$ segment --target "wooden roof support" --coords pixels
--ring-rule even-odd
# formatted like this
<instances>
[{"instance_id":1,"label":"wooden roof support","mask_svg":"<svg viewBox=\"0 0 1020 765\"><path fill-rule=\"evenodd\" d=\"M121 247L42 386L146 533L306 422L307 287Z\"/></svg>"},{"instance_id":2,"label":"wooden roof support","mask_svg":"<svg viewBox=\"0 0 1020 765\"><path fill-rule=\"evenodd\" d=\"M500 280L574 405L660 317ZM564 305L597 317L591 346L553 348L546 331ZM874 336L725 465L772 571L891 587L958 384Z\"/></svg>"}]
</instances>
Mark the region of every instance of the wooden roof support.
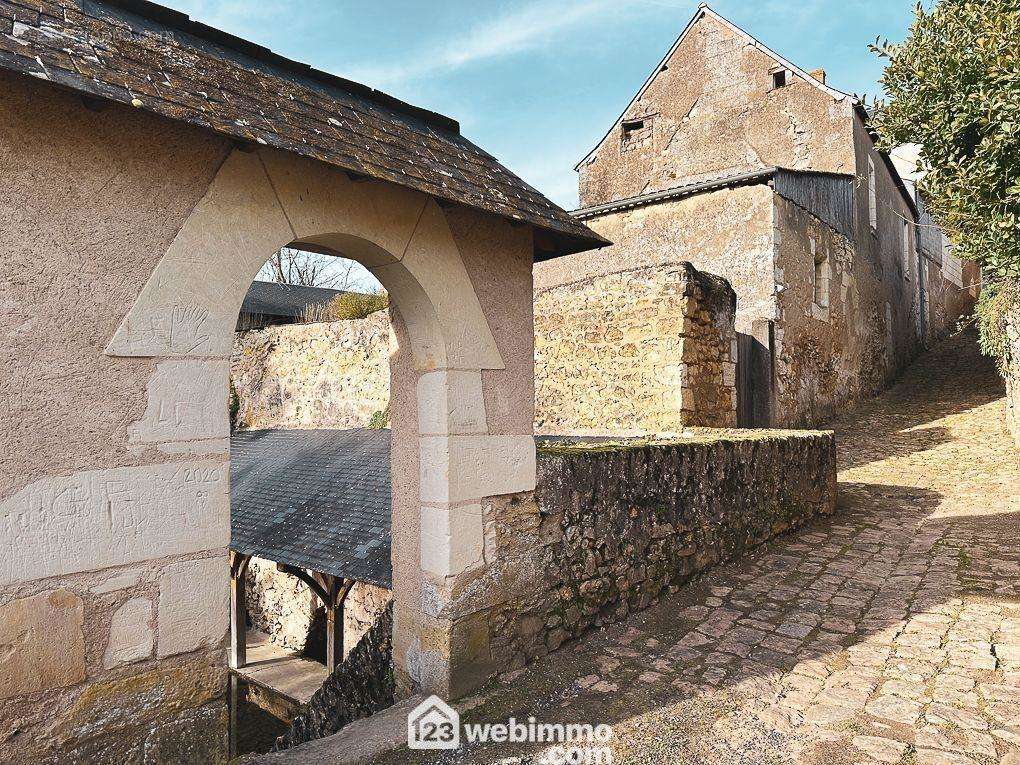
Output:
<instances>
[{"instance_id":1,"label":"wooden roof support","mask_svg":"<svg viewBox=\"0 0 1020 765\"><path fill-rule=\"evenodd\" d=\"M327 673L331 675L344 659L344 605L347 597L356 581L318 572L309 572L303 569L278 562L277 568L282 572L295 576L307 585L323 603L326 611L326 663Z\"/></svg>"},{"instance_id":2,"label":"wooden roof support","mask_svg":"<svg viewBox=\"0 0 1020 765\"><path fill-rule=\"evenodd\" d=\"M244 667L246 663L246 625L247 616L245 574L251 559L251 555L243 555L231 550L229 553L230 571L230 648L229 667L236 669Z\"/></svg>"}]
</instances>

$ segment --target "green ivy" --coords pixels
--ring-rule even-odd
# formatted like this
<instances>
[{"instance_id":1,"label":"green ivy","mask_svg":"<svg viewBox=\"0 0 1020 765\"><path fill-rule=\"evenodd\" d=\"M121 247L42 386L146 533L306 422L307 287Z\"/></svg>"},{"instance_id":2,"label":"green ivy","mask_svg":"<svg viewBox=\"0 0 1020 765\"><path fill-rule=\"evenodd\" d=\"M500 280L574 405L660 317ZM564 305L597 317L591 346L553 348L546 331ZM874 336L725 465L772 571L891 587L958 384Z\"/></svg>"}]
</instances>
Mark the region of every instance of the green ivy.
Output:
<instances>
[{"instance_id":1,"label":"green ivy","mask_svg":"<svg viewBox=\"0 0 1020 765\"><path fill-rule=\"evenodd\" d=\"M919 169L926 174L919 185L927 206L954 244L954 255L980 264L985 285L998 285L981 302L984 347L991 353L1002 346L995 334L1002 323L997 316L1020 277L1020 8L1018 0L939 0L927 11L918 3L907 39L901 44L878 39L871 49L887 61L881 82L886 97L876 102L873 123L885 149L907 143L920 145Z\"/></svg>"},{"instance_id":2,"label":"green ivy","mask_svg":"<svg viewBox=\"0 0 1020 765\"><path fill-rule=\"evenodd\" d=\"M1009 339L1007 333L1007 325L1011 317L1014 322L1020 320L1020 283L1013 281L1000 281L988 285L981 291L976 307L982 352L998 359L1002 363L1006 361L1009 355Z\"/></svg>"}]
</instances>

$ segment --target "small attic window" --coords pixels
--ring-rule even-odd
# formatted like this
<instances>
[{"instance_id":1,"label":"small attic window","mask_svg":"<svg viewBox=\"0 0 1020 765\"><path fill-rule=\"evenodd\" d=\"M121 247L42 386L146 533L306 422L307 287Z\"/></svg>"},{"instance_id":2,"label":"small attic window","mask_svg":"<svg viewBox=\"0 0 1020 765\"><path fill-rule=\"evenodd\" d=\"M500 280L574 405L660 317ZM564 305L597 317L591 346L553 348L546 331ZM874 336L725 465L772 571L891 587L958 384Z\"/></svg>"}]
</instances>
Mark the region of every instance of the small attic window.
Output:
<instances>
[{"instance_id":1,"label":"small attic window","mask_svg":"<svg viewBox=\"0 0 1020 765\"><path fill-rule=\"evenodd\" d=\"M629 120L623 122L623 136L625 139L631 136L635 133L643 129L645 125L645 121L642 118L637 120Z\"/></svg>"},{"instance_id":2,"label":"small attic window","mask_svg":"<svg viewBox=\"0 0 1020 765\"><path fill-rule=\"evenodd\" d=\"M772 82L772 89L774 90L784 87L790 83L790 74L789 70L783 69L773 70L771 74Z\"/></svg>"},{"instance_id":3,"label":"small attic window","mask_svg":"<svg viewBox=\"0 0 1020 765\"><path fill-rule=\"evenodd\" d=\"M626 151L646 145L651 138L653 117L651 115L636 119L622 120L621 141L621 150Z\"/></svg>"}]
</instances>

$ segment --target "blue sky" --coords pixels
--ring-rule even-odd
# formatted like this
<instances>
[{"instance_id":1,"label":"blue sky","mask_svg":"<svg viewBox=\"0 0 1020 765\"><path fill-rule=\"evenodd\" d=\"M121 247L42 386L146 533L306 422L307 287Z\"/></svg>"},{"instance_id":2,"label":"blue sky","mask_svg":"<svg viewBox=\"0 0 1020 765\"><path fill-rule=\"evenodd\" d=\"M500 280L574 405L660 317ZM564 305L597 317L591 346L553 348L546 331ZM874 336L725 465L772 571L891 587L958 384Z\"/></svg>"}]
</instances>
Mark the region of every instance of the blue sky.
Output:
<instances>
[{"instance_id":1,"label":"blue sky","mask_svg":"<svg viewBox=\"0 0 1020 765\"><path fill-rule=\"evenodd\" d=\"M162 0L194 18L266 46L283 55L381 89L403 99L459 119L463 133L555 201L568 208L576 206L576 176L572 167L607 129L694 13L696 0L448 0L444 2L285 0ZM874 95L881 65L866 47L878 34L896 41L903 38L911 17L912 0L719 0L710 6L804 69L826 68L831 85L843 90Z\"/></svg>"},{"instance_id":2,"label":"blue sky","mask_svg":"<svg viewBox=\"0 0 1020 765\"><path fill-rule=\"evenodd\" d=\"M462 132L556 202L571 210L577 202L575 165L611 125L693 15L698 0L442 0L438 3L403 0L160 0L198 20L256 42L290 58L378 88L407 101L459 119ZM830 85L845 91L875 95L882 64L866 47L877 35L902 40L911 19L912 0L718 0L709 5L780 54L807 70L825 67ZM359 268L356 284L374 287L373 279Z\"/></svg>"}]
</instances>

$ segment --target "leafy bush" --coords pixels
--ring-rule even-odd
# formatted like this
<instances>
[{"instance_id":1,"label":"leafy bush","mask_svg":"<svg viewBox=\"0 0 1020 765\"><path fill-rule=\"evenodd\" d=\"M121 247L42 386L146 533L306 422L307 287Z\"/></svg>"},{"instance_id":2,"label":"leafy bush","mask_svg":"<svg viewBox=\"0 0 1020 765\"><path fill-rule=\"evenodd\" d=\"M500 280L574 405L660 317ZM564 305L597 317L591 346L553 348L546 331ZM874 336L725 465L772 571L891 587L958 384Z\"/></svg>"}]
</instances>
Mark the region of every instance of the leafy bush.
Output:
<instances>
[{"instance_id":1,"label":"leafy bush","mask_svg":"<svg viewBox=\"0 0 1020 765\"><path fill-rule=\"evenodd\" d=\"M888 61L881 82L888 99L877 102L874 123L886 148L909 142L920 146L919 169L927 173L919 185L929 209L954 242L954 254L981 264L986 279L1012 281L1020 280L1020 43L1020 4L1013 0L940 0L927 12L918 2L907 40L899 45L877 39L872 49Z\"/></svg>"},{"instance_id":2,"label":"leafy bush","mask_svg":"<svg viewBox=\"0 0 1020 765\"><path fill-rule=\"evenodd\" d=\"M373 414L368 425L369 428L376 429L385 429L390 427L390 407L388 403L387 405L383 410L377 411Z\"/></svg>"},{"instance_id":3,"label":"leafy bush","mask_svg":"<svg viewBox=\"0 0 1020 765\"><path fill-rule=\"evenodd\" d=\"M304 311L302 318L303 323L325 322L362 319L373 313L388 308L389 304L389 298L387 293L368 293L344 292L334 298L328 303L311 306Z\"/></svg>"},{"instance_id":4,"label":"leafy bush","mask_svg":"<svg viewBox=\"0 0 1020 765\"><path fill-rule=\"evenodd\" d=\"M988 285L981 291L976 308L982 351L987 355L996 357L1001 363L1006 360L1008 353L1008 338L1006 330L1011 317L1013 321L1020 321L1020 283L1013 281L999 280Z\"/></svg>"}]
</instances>

